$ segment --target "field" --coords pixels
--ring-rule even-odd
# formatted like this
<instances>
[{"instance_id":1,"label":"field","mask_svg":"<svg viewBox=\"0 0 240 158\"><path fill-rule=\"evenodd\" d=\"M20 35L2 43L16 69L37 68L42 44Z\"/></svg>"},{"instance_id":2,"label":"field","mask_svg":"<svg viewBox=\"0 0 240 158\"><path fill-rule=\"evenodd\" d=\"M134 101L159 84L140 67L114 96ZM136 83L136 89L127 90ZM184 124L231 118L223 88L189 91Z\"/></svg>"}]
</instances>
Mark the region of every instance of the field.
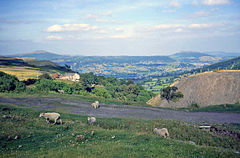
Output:
<instances>
[{"instance_id":1,"label":"field","mask_svg":"<svg viewBox=\"0 0 240 158\"><path fill-rule=\"evenodd\" d=\"M147 79L142 81L136 82L143 86L146 90L154 93L155 94L159 94L162 89L172 84L174 81L176 77L172 76L167 76L169 77L163 77L155 78Z\"/></svg>"},{"instance_id":2,"label":"field","mask_svg":"<svg viewBox=\"0 0 240 158\"><path fill-rule=\"evenodd\" d=\"M38 75L39 77L42 73L39 68L36 68L24 66L23 67L21 66L8 66L0 65L0 71L16 76L20 81L29 79L30 78L36 79Z\"/></svg>"},{"instance_id":3,"label":"field","mask_svg":"<svg viewBox=\"0 0 240 158\"><path fill-rule=\"evenodd\" d=\"M39 114L44 111L38 109L24 108L12 104L0 103L0 147L0 157L61 157L148 157L239 157L240 144L239 140L235 137L220 135L199 129L196 125L178 121L156 120L151 120L127 118L123 119L115 118L97 118L97 122L91 125L87 123L87 116L83 116L67 113L61 113L63 125L57 124L58 125L48 124L43 118L39 118ZM155 127L160 128L164 127L168 129L170 134L170 138L161 138L152 133ZM240 129L239 124L229 124L228 128L238 132ZM76 135L82 135L85 139L78 139ZM220 125L216 125L220 128L227 127Z\"/></svg>"}]
</instances>

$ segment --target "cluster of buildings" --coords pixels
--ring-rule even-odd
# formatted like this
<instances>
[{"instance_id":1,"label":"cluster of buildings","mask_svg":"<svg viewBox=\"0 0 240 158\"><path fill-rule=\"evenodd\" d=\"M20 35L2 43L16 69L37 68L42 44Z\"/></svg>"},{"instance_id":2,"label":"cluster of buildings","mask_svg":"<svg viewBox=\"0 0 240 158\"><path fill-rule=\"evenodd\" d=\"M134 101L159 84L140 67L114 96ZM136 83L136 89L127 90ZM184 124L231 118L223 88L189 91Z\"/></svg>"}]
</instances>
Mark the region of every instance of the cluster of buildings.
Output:
<instances>
[{"instance_id":1,"label":"cluster of buildings","mask_svg":"<svg viewBox=\"0 0 240 158\"><path fill-rule=\"evenodd\" d=\"M55 73L51 75L53 76L52 77L55 79L69 80L72 81L79 81L80 77L81 76L77 73L63 73L65 74L59 73Z\"/></svg>"}]
</instances>

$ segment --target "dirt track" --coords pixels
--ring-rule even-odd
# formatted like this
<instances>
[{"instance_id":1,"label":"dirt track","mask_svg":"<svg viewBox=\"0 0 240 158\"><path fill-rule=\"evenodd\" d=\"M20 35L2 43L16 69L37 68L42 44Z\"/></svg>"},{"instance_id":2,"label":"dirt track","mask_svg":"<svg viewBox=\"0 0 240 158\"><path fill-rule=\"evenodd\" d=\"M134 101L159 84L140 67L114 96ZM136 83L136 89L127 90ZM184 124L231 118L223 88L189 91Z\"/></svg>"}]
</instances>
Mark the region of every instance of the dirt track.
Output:
<instances>
[{"instance_id":1,"label":"dirt track","mask_svg":"<svg viewBox=\"0 0 240 158\"><path fill-rule=\"evenodd\" d=\"M87 115L99 117L110 117L108 118L115 117L127 118L131 117L134 118L157 119L162 119L179 120L191 122L197 122L220 123L240 123L240 114L234 113L228 113L206 112L191 112L179 111L164 109L149 107L134 106L126 105L103 104L99 104L102 106L98 109L94 109L91 107L91 103L83 101L62 98L44 97L38 97L18 98L0 97L0 103L12 103L17 105L31 107L41 109L43 110L48 109L53 109L58 108L65 109L73 113L77 113L83 115Z\"/></svg>"}]
</instances>

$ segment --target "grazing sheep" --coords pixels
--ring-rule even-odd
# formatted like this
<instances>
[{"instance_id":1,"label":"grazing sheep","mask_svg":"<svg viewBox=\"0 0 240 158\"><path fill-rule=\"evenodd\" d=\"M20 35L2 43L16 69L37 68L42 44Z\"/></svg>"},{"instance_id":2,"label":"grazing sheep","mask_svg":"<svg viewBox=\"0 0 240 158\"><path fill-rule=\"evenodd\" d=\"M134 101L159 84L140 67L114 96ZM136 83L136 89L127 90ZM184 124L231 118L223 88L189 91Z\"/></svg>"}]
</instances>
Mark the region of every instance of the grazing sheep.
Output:
<instances>
[{"instance_id":1,"label":"grazing sheep","mask_svg":"<svg viewBox=\"0 0 240 158\"><path fill-rule=\"evenodd\" d=\"M58 113L42 113L38 116L41 117L45 117L46 118L46 122L49 123L50 123L50 120L54 121L54 123L55 125L58 119L61 125L62 123L62 119L61 121L60 114Z\"/></svg>"},{"instance_id":2,"label":"grazing sheep","mask_svg":"<svg viewBox=\"0 0 240 158\"><path fill-rule=\"evenodd\" d=\"M91 104L93 108L97 109L98 108L100 107L99 102L100 101L95 101L95 102Z\"/></svg>"},{"instance_id":3,"label":"grazing sheep","mask_svg":"<svg viewBox=\"0 0 240 158\"><path fill-rule=\"evenodd\" d=\"M167 129L165 128L159 129L155 128L154 131L156 134L160 136L165 138L169 137L169 134Z\"/></svg>"},{"instance_id":4,"label":"grazing sheep","mask_svg":"<svg viewBox=\"0 0 240 158\"><path fill-rule=\"evenodd\" d=\"M94 117L88 117L88 123L92 124L92 123L96 122L96 118Z\"/></svg>"},{"instance_id":5,"label":"grazing sheep","mask_svg":"<svg viewBox=\"0 0 240 158\"><path fill-rule=\"evenodd\" d=\"M61 94L64 94L64 90L59 90L57 91Z\"/></svg>"}]
</instances>

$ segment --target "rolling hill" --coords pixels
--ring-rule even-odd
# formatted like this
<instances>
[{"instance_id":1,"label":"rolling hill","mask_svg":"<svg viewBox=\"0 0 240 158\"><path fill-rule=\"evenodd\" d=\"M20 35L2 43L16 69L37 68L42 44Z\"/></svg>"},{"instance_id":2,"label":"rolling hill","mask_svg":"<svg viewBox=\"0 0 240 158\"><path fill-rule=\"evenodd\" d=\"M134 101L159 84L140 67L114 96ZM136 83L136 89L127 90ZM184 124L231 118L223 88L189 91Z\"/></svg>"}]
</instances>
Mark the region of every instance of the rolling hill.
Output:
<instances>
[{"instance_id":1,"label":"rolling hill","mask_svg":"<svg viewBox=\"0 0 240 158\"><path fill-rule=\"evenodd\" d=\"M0 57L0 71L2 71L9 74L14 75L17 77L21 80L27 79L30 78L36 78L43 73L65 72L73 72L73 71L63 66L60 66L50 61L40 61L33 59L23 59L4 57Z\"/></svg>"},{"instance_id":2,"label":"rolling hill","mask_svg":"<svg viewBox=\"0 0 240 158\"><path fill-rule=\"evenodd\" d=\"M31 58L39 60L53 60L64 56L57 54L45 51L46 50L38 50L33 52L20 54L9 55L8 57L26 58Z\"/></svg>"},{"instance_id":3,"label":"rolling hill","mask_svg":"<svg viewBox=\"0 0 240 158\"><path fill-rule=\"evenodd\" d=\"M189 72L186 73L190 73L192 74L202 72L209 71L224 70L240 70L240 56L232 59L231 59L220 62L207 66L206 66L202 68L194 69Z\"/></svg>"},{"instance_id":4,"label":"rolling hill","mask_svg":"<svg viewBox=\"0 0 240 158\"><path fill-rule=\"evenodd\" d=\"M213 56L205 53L195 52L178 52L180 53L176 53L171 56L180 57L196 57L209 56Z\"/></svg>"}]
</instances>

